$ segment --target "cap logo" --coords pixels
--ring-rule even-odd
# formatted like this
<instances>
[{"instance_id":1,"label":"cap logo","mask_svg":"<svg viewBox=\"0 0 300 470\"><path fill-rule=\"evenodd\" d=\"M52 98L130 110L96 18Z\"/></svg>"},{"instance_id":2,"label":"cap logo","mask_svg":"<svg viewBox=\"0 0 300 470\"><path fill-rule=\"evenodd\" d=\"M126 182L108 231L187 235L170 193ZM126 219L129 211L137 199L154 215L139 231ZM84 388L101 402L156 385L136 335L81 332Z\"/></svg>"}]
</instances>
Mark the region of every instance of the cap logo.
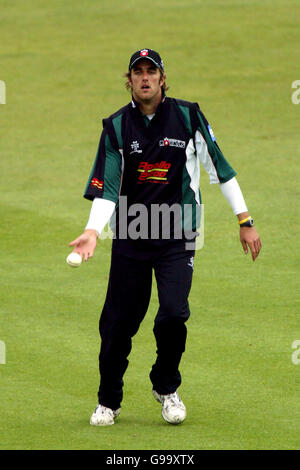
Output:
<instances>
[{"instance_id":1,"label":"cap logo","mask_svg":"<svg viewBox=\"0 0 300 470\"><path fill-rule=\"evenodd\" d=\"M144 57L148 55L148 50L146 49L140 51L140 56Z\"/></svg>"}]
</instances>

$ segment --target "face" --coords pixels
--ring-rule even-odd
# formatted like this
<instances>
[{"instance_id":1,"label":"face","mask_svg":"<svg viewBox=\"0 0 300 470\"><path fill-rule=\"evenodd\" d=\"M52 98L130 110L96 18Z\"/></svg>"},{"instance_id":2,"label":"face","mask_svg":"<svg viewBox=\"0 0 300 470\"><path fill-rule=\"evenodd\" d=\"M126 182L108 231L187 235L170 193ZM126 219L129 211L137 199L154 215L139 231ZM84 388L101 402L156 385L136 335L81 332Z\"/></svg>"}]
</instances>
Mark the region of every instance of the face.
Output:
<instances>
[{"instance_id":1,"label":"face","mask_svg":"<svg viewBox=\"0 0 300 470\"><path fill-rule=\"evenodd\" d=\"M137 102L151 102L157 101L161 99L161 86L164 84L165 78L161 76L160 69L156 67L150 60L139 60L132 68L130 77L128 80L130 85L132 89L133 96Z\"/></svg>"}]
</instances>

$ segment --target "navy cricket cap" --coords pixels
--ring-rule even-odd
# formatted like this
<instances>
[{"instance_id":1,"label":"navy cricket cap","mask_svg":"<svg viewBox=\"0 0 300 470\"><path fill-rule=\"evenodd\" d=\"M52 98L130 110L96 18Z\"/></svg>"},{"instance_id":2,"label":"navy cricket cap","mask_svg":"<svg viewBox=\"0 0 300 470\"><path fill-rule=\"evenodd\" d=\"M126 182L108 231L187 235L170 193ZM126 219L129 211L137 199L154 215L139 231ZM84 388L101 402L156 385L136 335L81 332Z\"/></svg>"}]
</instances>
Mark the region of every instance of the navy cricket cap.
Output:
<instances>
[{"instance_id":1,"label":"navy cricket cap","mask_svg":"<svg viewBox=\"0 0 300 470\"><path fill-rule=\"evenodd\" d=\"M143 59L147 59L153 62L155 66L159 68L163 73L164 71L164 65L159 53L151 49L141 49L134 53L131 57L129 64L129 71L130 71L135 63L139 60Z\"/></svg>"}]
</instances>

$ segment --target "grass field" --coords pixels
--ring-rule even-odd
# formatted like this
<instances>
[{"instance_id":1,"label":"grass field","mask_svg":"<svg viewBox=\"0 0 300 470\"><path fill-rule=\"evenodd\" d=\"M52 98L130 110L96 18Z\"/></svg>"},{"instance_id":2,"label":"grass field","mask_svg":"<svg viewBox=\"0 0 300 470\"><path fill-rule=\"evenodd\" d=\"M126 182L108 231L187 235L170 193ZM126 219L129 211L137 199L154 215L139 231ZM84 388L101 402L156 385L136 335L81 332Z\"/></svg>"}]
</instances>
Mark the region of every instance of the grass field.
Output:
<instances>
[{"instance_id":1,"label":"grass field","mask_svg":"<svg viewBox=\"0 0 300 470\"><path fill-rule=\"evenodd\" d=\"M1 237L0 336L6 347L6 364L0 364L0 449L187 449L299 449L299 401L300 367L292 362L292 342L300 338L299 311L299 199L300 105L291 104L292 82L300 78L299 20L300 6L297 0L152 1L146 6L134 1L24 0L0 0L1 18L0 80L6 83L6 104L0 104ZM97 148L102 119L130 101L121 77L126 70L131 53L143 46L159 50L165 62L169 95L198 102L208 118L223 152L237 172L239 182L263 243L261 255L255 263L244 254L240 245L236 220L217 186L210 186L204 172L201 185L205 212L205 246L197 254L190 302L191 310L187 348L181 367L183 382L180 393L188 409L188 418L182 426L171 427L161 419L159 406L153 399L148 374L156 355L152 326L158 305L155 284L151 305L134 343L126 376L122 412L115 425L106 429L89 426L89 418L96 404L98 383L98 320L106 291L110 257L110 240L99 243L94 259L77 270L67 267L68 243L81 233L88 219L90 204L82 196Z\"/></svg>"}]
</instances>

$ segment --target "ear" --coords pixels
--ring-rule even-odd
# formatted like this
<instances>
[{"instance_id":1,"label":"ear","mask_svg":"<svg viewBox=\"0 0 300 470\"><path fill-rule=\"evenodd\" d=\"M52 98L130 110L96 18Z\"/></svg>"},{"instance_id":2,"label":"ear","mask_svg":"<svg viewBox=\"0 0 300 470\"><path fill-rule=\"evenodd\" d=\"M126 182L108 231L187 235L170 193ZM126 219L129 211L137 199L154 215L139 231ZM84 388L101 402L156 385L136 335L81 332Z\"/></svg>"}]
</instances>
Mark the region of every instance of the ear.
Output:
<instances>
[{"instance_id":1,"label":"ear","mask_svg":"<svg viewBox=\"0 0 300 470\"><path fill-rule=\"evenodd\" d=\"M166 76L167 75L163 74L160 81L160 86L163 86L165 82L166 78Z\"/></svg>"},{"instance_id":2,"label":"ear","mask_svg":"<svg viewBox=\"0 0 300 470\"><path fill-rule=\"evenodd\" d=\"M132 88L132 84L131 75L129 75L128 78L128 84L130 88Z\"/></svg>"}]
</instances>

